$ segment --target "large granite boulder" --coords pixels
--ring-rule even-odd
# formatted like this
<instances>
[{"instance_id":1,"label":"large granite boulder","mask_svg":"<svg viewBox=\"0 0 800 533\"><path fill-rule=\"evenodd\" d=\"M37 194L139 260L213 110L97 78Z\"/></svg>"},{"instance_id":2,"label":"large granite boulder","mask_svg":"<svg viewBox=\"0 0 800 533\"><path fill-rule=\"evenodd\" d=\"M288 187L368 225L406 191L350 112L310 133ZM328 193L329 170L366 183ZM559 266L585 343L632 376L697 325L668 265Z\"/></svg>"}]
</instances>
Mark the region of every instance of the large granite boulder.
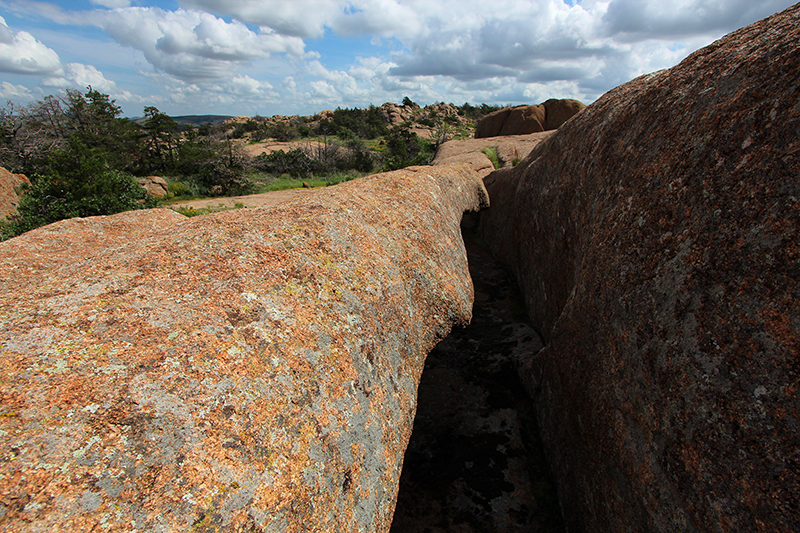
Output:
<instances>
[{"instance_id":1,"label":"large granite boulder","mask_svg":"<svg viewBox=\"0 0 800 533\"><path fill-rule=\"evenodd\" d=\"M138 184L146 190L148 195L152 197L161 198L166 197L169 192L168 184L165 179L159 176L148 176L137 179Z\"/></svg>"},{"instance_id":2,"label":"large granite boulder","mask_svg":"<svg viewBox=\"0 0 800 533\"><path fill-rule=\"evenodd\" d=\"M481 138L511 135L521 135L556 129L586 106L577 100L571 99L550 99L540 105L524 105L506 108L491 113L482 118L476 125L475 138Z\"/></svg>"},{"instance_id":3,"label":"large granite boulder","mask_svg":"<svg viewBox=\"0 0 800 533\"><path fill-rule=\"evenodd\" d=\"M420 108L416 104L405 106L388 102L383 104L378 108L384 119L388 123L392 126L400 125L405 122L409 122L413 120L415 111L419 112Z\"/></svg>"},{"instance_id":4,"label":"large granite boulder","mask_svg":"<svg viewBox=\"0 0 800 533\"><path fill-rule=\"evenodd\" d=\"M521 363L521 372L538 402L538 415L570 531L793 531L800 525L800 366L800 4L784 12L733 33L693 54L675 68L644 76L611 91L560 128L514 169L497 171L486 178L493 208L480 216L483 238L515 271L531 315L546 340L546 348Z\"/></svg>"},{"instance_id":5,"label":"large granite boulder","mask_svg":"<svg viewBox=\"0 0 800 533\"><path fill-rule=\"evenodd\" d=\"M31 184L26 175L12 173L4 168L0 167L0 220L16 213L22 186L24 184Z\"/></svg>"},{"instance_id":6,"label":"large granite boulder","mask_svg":"<svg viewBox=\"0 0 800 533\"><path fill-rule=\"evenodd\" d=\"M501 129L497 135L519 135L540 132L545 130L545 109L543 105L533 105L531 106L523 106L512 108L504 122Z\"/></svg>"},{"instance_id":7,"label":"large granite boulder","mask_svg":"<svg viewBox=\"0 0 800 533\"><path fill-rule=\"evenodd\" d=\"M544 109L545 120L542 127L545 131L550 130L554 130L558 128L564 123L587 106L580 101L573 99L550 99L541 104Z\"/></svg>"},{"instance_id":8,"label":"large granite boulder","mask_svg":"<svg viewBox=\"0 0 800 533\"><path fill-rule=\"evenodd\" d=\"M508 118L513 108L507 107L488 114L479 120L476 126L475 138L491 137L499 135L505 122Z\"/></svg>"},{"instance_id":9,"label":"large granite boulder","mask_svg":"<svg viewBox=\"0 0 800 533\"><path fill-rule=\"evenodd\" d=\"M403 455L412 427L418 384L427 352L456 325L469 322L473 295L459 223L463 212L487 205L482 181L465 165L408 168L316 191L275 207L229 211L190 219L164 209L61 221L0 244L0 335L3 363L0 367L0 518L4 529L38 531L389 531Z\"/></svg>"}]
</instances>

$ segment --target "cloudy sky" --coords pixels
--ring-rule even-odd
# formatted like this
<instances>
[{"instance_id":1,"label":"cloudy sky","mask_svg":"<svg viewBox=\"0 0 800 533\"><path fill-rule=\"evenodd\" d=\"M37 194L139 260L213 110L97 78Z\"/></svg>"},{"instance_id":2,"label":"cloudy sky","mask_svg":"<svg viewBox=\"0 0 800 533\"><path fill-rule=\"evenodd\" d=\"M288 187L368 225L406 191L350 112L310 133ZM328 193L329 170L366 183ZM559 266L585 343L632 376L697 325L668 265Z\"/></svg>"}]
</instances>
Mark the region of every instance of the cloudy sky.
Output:
<instances>
[{"instance_id":1,"label":"cloudy sky","mask_svg":"<svg viewBox=\"0 0 800 533\"><path fill-rule=\"evenodd\" d=\"M152 105L169 114L219 114L236 115L311 114L324 109L396 102L407 96L422 104L441 101L457 103L538 103L552 97L576 98L588 104L610 89L638 75L674 65L691 52L736 29L791 6L794 0L133 0L0 0L0 100L23 104L69 88L85 89L88 85L113 97L128 116L141 116L143 106Z\"/></svg>"}]
</instances>

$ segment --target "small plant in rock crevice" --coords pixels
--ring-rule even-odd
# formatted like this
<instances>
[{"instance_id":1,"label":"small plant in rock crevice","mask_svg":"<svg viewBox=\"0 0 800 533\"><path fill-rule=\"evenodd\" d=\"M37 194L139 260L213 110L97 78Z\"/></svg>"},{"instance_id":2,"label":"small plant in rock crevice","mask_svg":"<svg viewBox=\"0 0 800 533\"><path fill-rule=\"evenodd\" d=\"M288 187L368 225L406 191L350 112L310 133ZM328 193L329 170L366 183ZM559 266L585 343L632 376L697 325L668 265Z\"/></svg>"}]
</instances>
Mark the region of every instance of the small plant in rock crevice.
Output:
<instances>
[{"instance_id":1,"label":"small plant in rock crevice","mask_svg":"<svg viewBox=\"0 0 800 533\"><path fill-rule=\"evenodd\" d=\"M502 168L502 163L499 157L496 147L488 147L481 150L487 157L492 162L494 169Z\"/></svg>"}]
</instances>

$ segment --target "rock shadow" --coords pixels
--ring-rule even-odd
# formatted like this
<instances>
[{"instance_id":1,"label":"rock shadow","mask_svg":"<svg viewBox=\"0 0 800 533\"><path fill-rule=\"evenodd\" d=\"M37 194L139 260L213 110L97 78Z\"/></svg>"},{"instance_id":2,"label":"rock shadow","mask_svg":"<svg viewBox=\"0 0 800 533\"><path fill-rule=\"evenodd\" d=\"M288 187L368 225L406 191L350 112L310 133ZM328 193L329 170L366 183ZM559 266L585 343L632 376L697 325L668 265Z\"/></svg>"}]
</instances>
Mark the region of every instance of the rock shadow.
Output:
<instances>
[{"instance_id":1,"label":"rock shadow","mask_svg":"<svg viewBox=\"0 0 800 533\"><path fill-rule=\"evenodd\" d=\"M533 403L517 377L514 358L530 356L542 348L540 337L527 322L519 290L507 270L494 260L486 247L465 221L462 227L476 294L472 322L468 327L455 330L429 354L418 390L418 403L413 432L405 456L391 533L563 532L564 528L556 493L539 440Z\"/></svg>"}]
</instances>

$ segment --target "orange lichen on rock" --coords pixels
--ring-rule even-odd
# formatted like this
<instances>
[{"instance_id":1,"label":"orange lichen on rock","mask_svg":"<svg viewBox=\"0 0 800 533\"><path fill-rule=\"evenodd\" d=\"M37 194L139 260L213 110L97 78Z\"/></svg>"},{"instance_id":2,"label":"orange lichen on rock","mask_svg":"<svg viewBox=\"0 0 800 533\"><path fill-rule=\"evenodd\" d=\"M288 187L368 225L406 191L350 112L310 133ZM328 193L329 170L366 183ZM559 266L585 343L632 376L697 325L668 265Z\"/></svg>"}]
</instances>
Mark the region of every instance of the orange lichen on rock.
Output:
<instances>
[{"instance_id":1,"label":"orange lichen on rock","mask_svg":"<svg viewBox=\"0 0 800 533\"><path fill-rule=\"evenodd\" d=\"M391 523L403 454L411 431L418 383L427 352L455 325L470 321L472 290L459 224L463 213L488 205L483 183L467 165L410 168L312 192L278 206L187 218L164 209L58 222L0 244L0 401L0 520L5 529L135 530L387 531Z\"/></svg>"},{"instance_id":2,"label":"orange lichen on rock","mask_svg":"<svg viewBox=\"0 0 800 533\"><path fill-rule=\"evenodd\" d=\"M15 174L10 172L4 168L0 167L0 219L6 218L16 213L19 202L19 198L23 185L31 185L29 180L24 174Z\"/></svg>"}]
</instances>

